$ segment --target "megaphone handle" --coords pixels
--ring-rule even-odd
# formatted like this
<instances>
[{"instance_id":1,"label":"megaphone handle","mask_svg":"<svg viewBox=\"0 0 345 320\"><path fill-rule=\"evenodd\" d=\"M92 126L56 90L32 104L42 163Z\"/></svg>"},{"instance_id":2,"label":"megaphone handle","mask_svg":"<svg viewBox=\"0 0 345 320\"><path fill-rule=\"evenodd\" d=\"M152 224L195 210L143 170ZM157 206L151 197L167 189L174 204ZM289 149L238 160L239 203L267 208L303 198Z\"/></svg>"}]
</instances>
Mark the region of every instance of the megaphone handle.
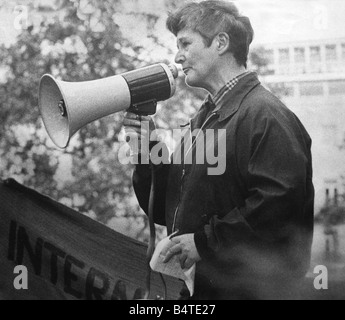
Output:
<instances>
[{"instance_id":1,"label":"megaphone handle","mask_svg":"<svg viewBox=\"0 0 345 320\"><path fill-rule=\"evenodd\" d=\"M147 268L146 277L146 286L144 296L144 300L149 299L151 288L151 271L150 262L154 252L155 248L156 237L156 233L153 215L154 206L155 198L156 178L156 174L154 166L150 160L151 178L151 183L149 199L148 212L149 225L150 235L148 247L146 257L146 264ZM146 116L148 115L152 115L156 113L157 101L155 100L151 100L138 104L132 105L127 111L138 115L142 115ZM167 291L166 284L162 275L160 274L164 287L164 301L167 296Z\"/></svg>"},{"instance_id":2,"label":"megaphone handle","mask_svg":"<svg viewBox=\"0 0 345 320\"><path fill-rule=\"evenodd\" d=\"M127 109L127 111L132 113L145 116L150 115L156 114L157 102L156 100L151 100L149 101L148 101L136 104Z\"/></svg>"},{"instance_id":3,"label":"megaphone handle","mask_svg":"<svg viewBox=\"0 0 345 320\"><path fill-rule=\"evenodd\" d=\"M155 249L156 233L153 215L154 204L155 200L155 192L156 178L154 166L151 162L150 164L151 170L151 185L149 199L148 211L149 225L150 235L146 259L147 268L146 281L146 285L144 299L148 299L150 294L151 275L151 271L150 262L153 255Z\"/></svg>"}]
</instances>

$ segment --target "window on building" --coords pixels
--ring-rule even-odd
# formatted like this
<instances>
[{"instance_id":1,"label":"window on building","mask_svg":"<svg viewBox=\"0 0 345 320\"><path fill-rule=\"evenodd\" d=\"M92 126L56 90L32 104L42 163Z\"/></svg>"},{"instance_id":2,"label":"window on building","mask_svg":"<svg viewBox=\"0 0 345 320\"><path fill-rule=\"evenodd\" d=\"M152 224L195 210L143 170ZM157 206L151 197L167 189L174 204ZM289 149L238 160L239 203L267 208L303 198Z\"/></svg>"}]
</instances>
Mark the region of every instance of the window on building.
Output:
<instances>
[{"instance_id":1,"label":"window on building","mask_svg":"<svg viewBox=\"0 0 345 320\"><path fill-rule=\"evenodd\" d=\"M337 54L336 45L327 45L326 48L326 60L329 61L333 61L337 60Z\"/></svg>"},{"instance_id":2,"label":"window on building","mask_svg":"<svg viewBox=\"0 0 345 320\"><path fill-rule=\"evenodd\" d=\"M265 50L265 57L267 60L268 64L274 64L274 50L270 49L266 49L268 50Z\"/></svg>"},{"instance_id":3,"label":"window on building","mask_svg":"<svg viewBox=\"0 0 345 320\"><path fill-rule=\"evenodd\" d=\"M332 95L345 95L345 80L340 80L342 81L331 81L327 84L329 84L329 94Z\"/></svg>"},{"instance_id":4,"label":"window on building","mask_svg":"<svg viewBox=\"0 0 345 320\"><path fill-rule=\"evenodd\" d=\"M287 48L283 49L279 49L279 64L289 64L290 61L289 56L289 49Z\"/></svg>"},{"instance_id":5,"label":"window on building","mask_svg":"<svg viewBox=\"0 0 345 320\"><path fill-rule=\"evenodd\" d=\"M314 47L310 47L310 72L313 73L320 73L322 72L321 55L321 50L320 46L312 46Z\"/></svg>"},{"instance_id":6,"label":"window on building","mask_svg":"<svg viewBox=\"0 0 345 320\"><path fill-rule=\"evenodd\" d=\"M326 45L325 49L326 57L326 71L334 73L340 71L338 70L337 53L337 49L336 45Z\"/></svg>"},{"instance_id":7,"label":"window on building","mask_svg":"<svg viewBox=\"0 0 345 320\"><path fill-rule=\"evenodd\" d=\"M294 48L295 63L302 64L306 63L305 62L305 48L299 47L301 48Z\"/></svg>"},{"instance_id":8,"label":"window on building","mask_svg":"<svg viewBox=\"0 0 345 320\"><path fill-rule=\"evenodd\" d=\"M306 72L306 63L305 48L301 47L296 47L298 48L294 48L294 52L295 68L294 72L297 74L302 74Z\"/></svg>"},{"instance_id":9,"label":"window on building","mask_svg":"<svg viewBox=\"0 0 345 320\"><path fill-rule=\"evenodd\" d=\"M300 83L300 92L301 96L323 96L324 93L323 84L322 82L304 82Z\"/></svg>"},{"instance_id":10,"label":"window on building","mask_svg":"<svg viewBox=\"0 0 345 320\"><path fill-rule=\"evenodd\" d=\"M278 52L279 62L279 66L278 73L281 74L289 74L290 72L290 63L289 48L285 48L283 49L279 49Z\"/></svg>"},{"instance_id":11,"label":"window on building","mask_svg":"<svg viewBox=\"0 0 345 320\"><path fill-rule=\"evenodd\" d=\"M314 47L310 47L310 58L311 62L321 62L321 51L319 46L312 46Z\"/></svg>"}]
</instances>

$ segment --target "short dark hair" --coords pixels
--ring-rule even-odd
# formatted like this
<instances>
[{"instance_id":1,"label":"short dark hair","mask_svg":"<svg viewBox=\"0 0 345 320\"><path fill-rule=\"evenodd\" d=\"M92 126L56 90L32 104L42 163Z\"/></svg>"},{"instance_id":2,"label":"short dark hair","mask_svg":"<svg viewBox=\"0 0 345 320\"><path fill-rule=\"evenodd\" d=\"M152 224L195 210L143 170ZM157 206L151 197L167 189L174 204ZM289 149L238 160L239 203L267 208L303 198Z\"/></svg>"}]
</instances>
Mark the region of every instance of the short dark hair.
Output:
<instances>
[{"instance_id":1,"label":"short dark hair","mask_svg":"<svg viewBox=\"0 0 345 320\"><path fill-rule=\"evenodd\" d=\"M199 3L192 2L185 5L180 8L175 12L169 14L166 24L168 29L177 37L178 32L186 28L199 33L203 38L206 46L210 46L215 36L221 32L226 32L230 39L230 51L233 55L239 65L247 66L249 47L253 39L254 32L248 17L241 16L238 9L233 2L217 1L203 1Z\"/></svg>"}]
</instances>

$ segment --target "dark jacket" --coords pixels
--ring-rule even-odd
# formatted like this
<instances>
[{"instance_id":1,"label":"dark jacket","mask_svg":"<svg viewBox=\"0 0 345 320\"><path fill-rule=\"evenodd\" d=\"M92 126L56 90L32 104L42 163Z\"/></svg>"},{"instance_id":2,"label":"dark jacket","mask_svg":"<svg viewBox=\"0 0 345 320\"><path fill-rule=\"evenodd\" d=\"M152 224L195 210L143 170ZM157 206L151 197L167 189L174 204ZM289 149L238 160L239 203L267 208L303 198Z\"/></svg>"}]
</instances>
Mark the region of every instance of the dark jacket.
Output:
<instances>
[{"instance_id":1,"label":"dark jacket","mask_svg":"<svg viewBox=\"0 0 345 320\"><path fill-rule=\"evenodd\" d=\"M196 116L191 122L191 131L204 125L203 130L210 129L226 129L226 171L220 175L209 175L207 170L210 166L206 164L178 164L156 166L157 181L155 211L155 222L166 226L170 235L175 222L175 229L181 234L194 232L196 246L202 259L197 265L195 292L194 299L224 299L277 298L279 294L284 298L286 293L291 292L291 285L303 278L309 267L313 229L314 190L312 180L311 139L299 120L284 104L261 85L255 73L251 73L242 79L226 96L220 109L204 124L209 102L204 103ZM147 212L148 196L150 188L150 171L146 165L137 165L133 178L134 188L141 207Z\"/></svg>"}]
</instances>

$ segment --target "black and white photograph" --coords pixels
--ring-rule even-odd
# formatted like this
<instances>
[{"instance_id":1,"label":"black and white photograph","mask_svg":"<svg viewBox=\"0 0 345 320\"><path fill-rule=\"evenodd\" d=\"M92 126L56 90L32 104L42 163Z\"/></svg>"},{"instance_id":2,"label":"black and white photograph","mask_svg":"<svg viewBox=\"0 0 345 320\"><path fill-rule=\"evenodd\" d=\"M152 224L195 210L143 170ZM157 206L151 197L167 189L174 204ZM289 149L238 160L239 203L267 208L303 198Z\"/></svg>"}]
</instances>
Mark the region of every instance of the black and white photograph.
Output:
<instances>
[{"instance_id":1,"label":"black and white photograph","mask_svg":"<svg viewBox=\"0 0 345 320\"><path fill-rule=\"evenodd\" d=\"M112 300L129 319L149 318L174 319L186 315L212 318L221 314L223 300L345 300L345 2L340 0L9 0L0 2L0 300Z\"/></svg>"}]
</instances>

